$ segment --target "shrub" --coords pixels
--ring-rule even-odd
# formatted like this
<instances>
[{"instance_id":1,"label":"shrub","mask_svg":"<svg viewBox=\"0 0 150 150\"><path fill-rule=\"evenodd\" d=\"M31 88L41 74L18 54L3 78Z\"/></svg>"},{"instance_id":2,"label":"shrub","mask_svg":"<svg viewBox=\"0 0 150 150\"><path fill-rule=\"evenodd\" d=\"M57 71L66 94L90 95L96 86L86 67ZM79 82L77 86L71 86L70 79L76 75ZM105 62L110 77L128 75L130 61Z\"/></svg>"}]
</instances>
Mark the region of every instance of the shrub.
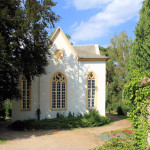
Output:
<instances>
[{"instance_id":1,"label":"shrub","mask_svg":"<svg viewBox=\"0 0 150 150\"><path fill-rule=\"evenodd\" d=\"M136 148L134 146L134 141L133 143L134 139L134 130L132 129L125 129L121 131L116 133L115 131L111 131L108 135L108 137L113 137L107 141L103 144L104 145L98 148L94 148L93 150L135 150ZM122 137L125 137L123 138L121 138L121 135L122 133ZM121 134L117 134L120 133L121 133Z\"/></svg>"},{"instance_id":2,"label":"shrub","mask_svg":"<svg viewBox=\"0 0 150 150\"><path fill-rule=\"evenodd\" d=\"M74 113L72 114L69 110L68 117L69 118L74 117Z\"/></svg>"},{"instance_id":3,"label":"shrub","mask_svg":"<svg viewBox=\"0 0 150 150\"><path fill-rule=\"evenodd\" d=\"M118 116L119 115L125 115L121 106L120 105L117 109Z\"/></svg>"},{"instance_id":4,"label":"shrub","mask_svg":"<svg viewBox=\"0 0 150 150\"><path fill-rule=\"evenodd\" d=\"M112 109L110 110L112 110L116 112L117 112L118 107L122 105L121 104L120 102L115 102L111 104L112 106L111 105Z\"/></svg>"},{"instance_id":5,"label":"shrub","mask_svg":"<svg viewBox=\"0 0 150 150\"><path fill-rule=\"evenodd\" d=\"M62 116L57 114L57 117L59 118L50 119L46 119L40 120L42 121L32 119L32 120L17 121L11 124L10 127L15 130L28 130L37 129L35 130L42 129L58 129L71 128L88 127L95 127L100 126L106 124L110 122L110 119L107 117L100 116L98 112L95 110L90 110L89 113L87 113L82 117L79 116L75 117L73 115L69 116L71 117L65 118L63 114Z\"/></svg>"},{"instance_id":6,"label":"shrub","mask_svg":"<svg viewBox=\"0 0 150 150\"><path fill-rule=\"evenodd\" d=\"M132 150L136 149L133 147L133 143L130 141L124 138L116 137L114 138L112 138L104 143L103 146L102 146L98 148L94 148L93 150Z\"/></svg>"},{"instance_id":7,"label":"shrub","mask_svg":"<svg viewBox=\"0 0 150 150\"><path fill-rule=\"evenodd\" d=\"M122 105L118 106L117 111L118 115L126 115L128 113L126 112L130 112L129 111L131 107L132 106L129 107L128 105L124 104L121 106Z\"/></svg>"},{"instance_id":8,"label":"shrub","mask_svg":"<svg viewBox=\"0 0 150 150\"><path fill-rule=\"evenodd\" d=\"M132 119L133 123L134 131L134 145L136 148L137 149L146 149L147 145L148 145L147 141L148 129L147 117L148 113L147 109L148 101L147 99L149 94L150 89L150 85L145 86L141 86L140 83L143 78L146 77L150 78L150 72L149 70L142 72L141 72L138 70L133 70L129 75L131 78L130 82L126 83L124 89L123 94L124 98L128 104L128 105L133 106L130 110L129 114Z\"/></svg>"},{"instance_id":9,"label":"shrub","mask_svg":"<svg viewBox=\"0 0 150 150\"><path fill-rule=\"evenodd\" d=\"M5 104L4 103L0 103L0 117L1 117L5 118L6 114L5 108Z\"/></svg>"},{"instance_id":10,"label":"shrub","mask_svg":"<svg viewBox=\"0 0 150 150\"><path fill-rule=\"evenodd\" d=\"M65 114L60 112L58 113L57 111L56 118L61 118L61 119L65 118Z\"/></svg>"}]
</instances>

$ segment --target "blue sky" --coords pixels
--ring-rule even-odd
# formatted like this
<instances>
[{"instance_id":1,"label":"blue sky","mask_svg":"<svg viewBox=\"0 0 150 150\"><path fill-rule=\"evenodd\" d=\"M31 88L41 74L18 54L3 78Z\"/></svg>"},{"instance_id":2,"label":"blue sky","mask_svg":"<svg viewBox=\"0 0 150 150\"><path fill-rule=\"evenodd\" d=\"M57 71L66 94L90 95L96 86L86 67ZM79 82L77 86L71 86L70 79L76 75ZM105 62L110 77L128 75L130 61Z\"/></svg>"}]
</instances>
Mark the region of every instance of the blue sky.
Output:
<instances>
[{"instance_id":1,"label":"blue sky","mask_svg":"<svg viewBox=\"0 0 150 150\"><path fill-rule=\"evenodd\" d=\"M106 47L110 43L110 39L113 38L115 33L118 34L124 29L127 33L129 37L135 38L133 32L138 21L139 17L139 12L142 6L142 4L143 0L55 0L53 1L58 3L53 9L53 11L57 14L61 16L61 20L57 23L56 24L56 28L61 27L64 32L65 33L69 34L72 38L72 42L76 45L95 44Z\"/></svg>"}]
</instances>

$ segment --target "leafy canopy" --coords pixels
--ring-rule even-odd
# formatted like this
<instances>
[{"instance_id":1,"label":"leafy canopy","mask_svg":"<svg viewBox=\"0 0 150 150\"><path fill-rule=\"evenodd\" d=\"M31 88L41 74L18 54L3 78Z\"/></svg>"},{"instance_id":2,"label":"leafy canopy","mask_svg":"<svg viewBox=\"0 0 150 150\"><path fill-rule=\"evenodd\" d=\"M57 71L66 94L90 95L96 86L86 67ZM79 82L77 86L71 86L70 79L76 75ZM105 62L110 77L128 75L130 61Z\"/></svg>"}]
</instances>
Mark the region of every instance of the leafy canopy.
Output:
<instances>
[{"instance_id":1,"label":"leafy canopy","mask_svg":"<svg viewBox=\"0 0 150 150\"><path fill-rule=\"evenodd\" d=\"M0 89L0 101L3 101L7 99L18 98L19 96L19 91L17 88L19 81L19 77L22 73L29 81L30 77L34 78L35 76L39 76L40 74L45 73L45 67L48 63L47 57L49 53L49 49L46 44L48 37L48 33L46 30L47 27L50 28L54 27L54 24L58 21L60 17L55 14L52 10L52 7L56 5L52 0L26 0L22 1L18 0L11 0L3 1L5 0L0 0L0 41L0 80L1 84Z\"/></svg>"},{"instance_id":2,"label":"leafy canopy","mask_svg":"<svg viewBox=\"0 0 150 150\"><path fill-rule=\"evenodd\" d=\"M108 109L115 109L117 108L117 103L119 106L121 102L122 104L122 93L124 85L127 81L126 75L127 75L128 70L126 66L128 62L129 58L129 52L131 47L132 39L128 37L127 33L124 31L123 31L118 35L114 34L116 35L110 41L111 43L109 47L105 49L101 47L100 48L101 52L110 58L107 62L107 86L106 99L107 107L112 107ZM116 106L114 106L115 104Z\"/></svg>"},{"instance_id":3,"label":"leafy canopy","mask_svg":"<svg viewBox=\"0 0 150 150\"><path fill-rule=\"evenodd\" d=\"M128 66L129 71L128 76L130 82L129 82L125 85L124 92L124 97L129 105L133 105L130 111L130 115L133 119L133 125L135 129L134 140L134 145L136 149L146 149L147 145L147 134L148 126L146 118L148 114L147 109L148 100L148 96L150 91L150 85L145 86L141 88L140 81L145 77L146 77L150 78L150 20L150 1L148 0L144 0L142 8L140 12L140 17L139 21L135 30L135 34L136 38L134 41L133 46L131 50L131 54Z\"/></svg>"},{"instance_id":4,"label":"leafy canopy","mask_svg":"<svg viewBox=\"0 0 150 150\"><path fill-rule=\"evenodd\" d=\"M128 68L130 71L134 69L139 69L141 72L145 70L150 70L150 2L149 0L145 0L143 3L143 6L140 12L140 16L139 21L135 29L135 37L136 37L133 43L133 45L131 51L130 50L131 55Z\"/></svg>"}]
</instances>

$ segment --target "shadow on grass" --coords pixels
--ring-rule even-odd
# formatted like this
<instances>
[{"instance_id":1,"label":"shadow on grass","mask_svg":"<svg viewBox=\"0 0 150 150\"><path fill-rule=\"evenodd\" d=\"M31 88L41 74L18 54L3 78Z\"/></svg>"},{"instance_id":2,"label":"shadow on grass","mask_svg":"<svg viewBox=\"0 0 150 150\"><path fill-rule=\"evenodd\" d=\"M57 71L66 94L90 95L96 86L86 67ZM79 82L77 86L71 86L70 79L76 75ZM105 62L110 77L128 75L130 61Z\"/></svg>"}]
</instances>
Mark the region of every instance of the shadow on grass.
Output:
<instances>
[{"instance_id":1,"label":"shadow on grass","mask_svg":"<svg viewBox=\"0 0 150 150\"><path fill-rule=\"evenodd\" d=\"M11 120L12 119L6 119L8 120L0 121L0 139L11 140L20 139L18 140L25 139L32 137L38 137L48 135L52 135L58 133L63 130L64 131L68 131L76 129L79 129L77 128L63 129L59 129L43 130L38 130L22 131L15 131L8 128L8 126L12 123ZM110 118L111 119L111 123L104 125L103 124L103 128L104 126L108 126L112 123L116 121L127 119L127 120L131 119L127 116L118 116L117 114L109 113L108 112L106 116ZM92 128L90 127L85 127L88 128ZM98 127L93 127L96 128ZM102 127L101 125L100 127Z\"/></svg>"},{"instance_id":2,"label":"shadow on grass","mask_svg":"<svg viewBox=\"0 0 150 150\"><path fill-rule=\"evenodd\" d=\"M59 132L63 130L42 130L34 131L36 130L24 131L17 131L11 130L8 126L12 123L10 118L8 121L8 119L6 120L0 121L0 140L3 139L1 140L5 139L6 141L11 140L20 139L18 140L25 139L32 137L38 137L46 135L51 135ZM72 129L67 129L70 130Z\"/></svg>"},{"instance_id":3,"label":"shadow on grass","mask_svg":"<svg viewBox=\"0 0 150 150\"><path fill-rule=\"evenodd\" d=\"M12 123L10 118L9 120L8 120L0 121L0 139L13 140L18 139L16 140L26 139L32 137L38 137L47 135L51 135L59 133L61 131L67 131L65 132L70 131L76 129L81 129L81 127L77 128L70 128L54 129L49 129L45 130L47 129L30 130L19 131L13 130L7 127ZM98 128L96 127L83 127L86 128ZM102 125L100 127L104 126L106 125Z\"/></svg>"},{"instance_id":4,"label":"shadow on grass","mask_svg":"<svg viewBox=\"0 0 150 150\"><path fill-rule=\"evenodd\" d=\"M112 122L113 122L126 119L127 120L132 121L132 120L129 116L125 116L112 113L106 113L106 116L110 118Z\"/></svg>"}]
</instances>

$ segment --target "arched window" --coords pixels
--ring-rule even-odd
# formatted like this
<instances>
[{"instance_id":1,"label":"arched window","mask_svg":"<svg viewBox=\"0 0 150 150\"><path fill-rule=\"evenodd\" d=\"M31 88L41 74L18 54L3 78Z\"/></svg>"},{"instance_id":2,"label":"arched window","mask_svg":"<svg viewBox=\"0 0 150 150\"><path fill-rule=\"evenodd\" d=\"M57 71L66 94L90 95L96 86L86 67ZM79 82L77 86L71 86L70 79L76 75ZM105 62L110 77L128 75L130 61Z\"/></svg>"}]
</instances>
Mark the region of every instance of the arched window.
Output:
<instances>
[{"instance_id":1,"label":"arched window","mask_svg":"<svg viewBox=\"0 0 150 150\"><path fill-rule=\"evenodd\" d=\"M86 99L87 103L87 109L94 108L96 107L96 78L94 73L92 72L90 72L87 77L87 101Z\"/></svg>"},{"instance_id":2,"label":"arched window","mask_svg":"<svg viewBox=\"0 0 150 150\"><path fill-rule=\"evenodd\" d=\"M26 80L24 76L21 76L21 110L30 110L31 108L31 80L29 81Z\"/></svg>"},{"instance_id":3,"label":"arched window","mask_svg":"<svg viewBox=\"0 0 150 150\"><path fill-rule=\"evenodd\" d=\"M51 110L60 109L58 110L63 109L61 110L67 109L67 105L66 107L67 103L67 80L64 74L60 72L55 73L53 76L52 75L50 86L51 84L50 99L50 106Z\"/></svg>"}]
</instances>

